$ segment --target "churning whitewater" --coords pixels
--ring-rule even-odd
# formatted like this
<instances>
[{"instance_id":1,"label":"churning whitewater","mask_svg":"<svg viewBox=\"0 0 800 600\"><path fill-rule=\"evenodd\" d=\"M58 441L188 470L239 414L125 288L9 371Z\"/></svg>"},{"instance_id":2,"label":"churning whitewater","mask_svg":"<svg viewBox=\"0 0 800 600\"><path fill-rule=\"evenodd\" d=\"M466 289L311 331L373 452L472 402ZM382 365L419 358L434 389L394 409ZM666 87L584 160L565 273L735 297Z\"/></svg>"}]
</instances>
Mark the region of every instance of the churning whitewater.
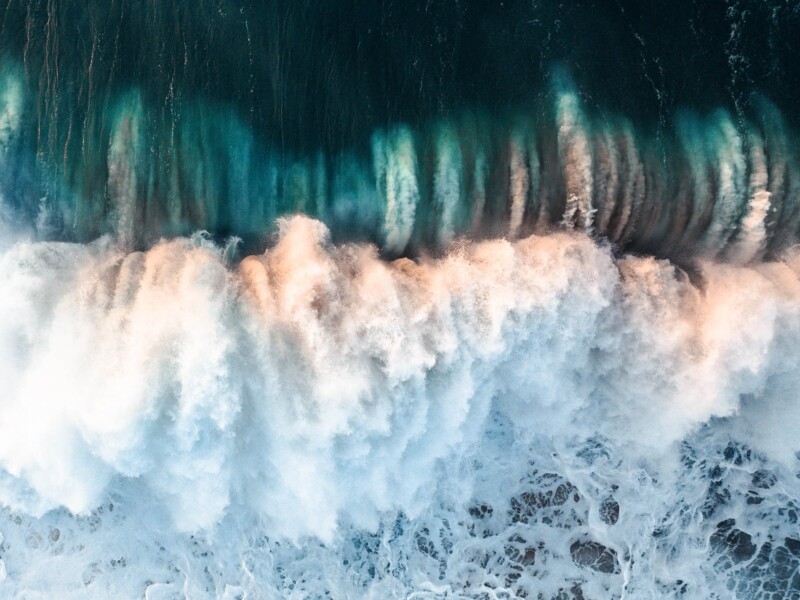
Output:
<instances>
[{"instance_id":1,"label":"churning whitewater","mask_svg":"<svg viewBox=\"0 0 800 600\"><path fill-rule=\"evenodd\" d=\"M381 261L373 245L333 245L323 223L300 216L280 221L278 239L265 253L230 262L230 249L217 247L202 234L160 242L146 252L126 253L105 237L88 245L18 241L0 256L0 365L4 391L0 427L3 594L8 597L104 598L294 598L729 597L731 590L775 590L783 598L797 596L798 535L797 355L800 350L800 254L791 249L776 261L745 267L700 261L691 276L663 259L622 256L579 231L454 245L441 259Z\"/></svg>"}]
</instances>

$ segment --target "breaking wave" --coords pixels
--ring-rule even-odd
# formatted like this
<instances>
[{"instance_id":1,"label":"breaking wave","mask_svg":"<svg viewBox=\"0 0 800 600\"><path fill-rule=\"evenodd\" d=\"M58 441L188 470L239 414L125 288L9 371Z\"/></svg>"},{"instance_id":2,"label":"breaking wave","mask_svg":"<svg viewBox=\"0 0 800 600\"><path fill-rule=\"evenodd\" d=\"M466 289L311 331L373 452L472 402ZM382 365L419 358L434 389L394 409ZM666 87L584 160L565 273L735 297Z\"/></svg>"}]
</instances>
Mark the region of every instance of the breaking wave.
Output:
<instances>
[{"instance_id":1,"label":"breaking wave","mask_svg":"<svg viewBox=\"0 0 800 600\"><path fill-rule=\"evenodd\" d=\"M616 256L581 231L456 244L442 258L381 260L374 245L333 245L325 225L305 216L279 221L279 238L266 253L231 262L231 248L217 247L203 234L159 242L146 252L127 253L106 238L86 245L19 241L0 256L0 367L4 388L0 448L4 586L9 596L107 597L402 597L436 598L727 597L729 589L778 590L787 598L797 594L797 444L800 313L800 256L792 249L773 262L741 267L700 260L691 274L655 257Z\"/></svg>"}]
</instances>

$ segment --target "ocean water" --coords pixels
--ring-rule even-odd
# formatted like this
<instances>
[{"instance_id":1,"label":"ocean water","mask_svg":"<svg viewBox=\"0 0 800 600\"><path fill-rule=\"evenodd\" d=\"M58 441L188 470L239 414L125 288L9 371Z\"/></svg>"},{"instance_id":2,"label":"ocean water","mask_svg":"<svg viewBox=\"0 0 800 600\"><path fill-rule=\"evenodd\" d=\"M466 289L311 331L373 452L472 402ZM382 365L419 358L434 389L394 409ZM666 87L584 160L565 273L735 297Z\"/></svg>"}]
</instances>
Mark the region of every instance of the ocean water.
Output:
<instances>
[{"instance_id":1,"label":"ocean water","mask_svg":"<svg viewBox=\"0 0 800 600\"><path fill-rule=\"evenodd\" d=\"M659 3L442 0L438 2L141 1L69 2L10 0L0 16L0 599L241 599L800 599L800 122L796 99L800 86L800 4L787 0Z\"/></svg>"}]
</instances>

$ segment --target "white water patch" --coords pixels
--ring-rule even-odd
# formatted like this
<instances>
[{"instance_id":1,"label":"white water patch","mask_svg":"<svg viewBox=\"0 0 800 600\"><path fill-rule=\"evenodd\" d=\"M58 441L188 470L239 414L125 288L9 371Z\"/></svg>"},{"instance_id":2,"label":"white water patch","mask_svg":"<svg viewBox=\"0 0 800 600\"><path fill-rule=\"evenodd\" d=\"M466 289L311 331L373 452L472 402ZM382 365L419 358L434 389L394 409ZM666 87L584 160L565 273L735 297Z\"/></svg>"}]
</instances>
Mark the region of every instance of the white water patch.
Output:
<instances>
[{"instance_id":1,"label":"white water patch","mask_svg":"<svg viewBox=\"0 0 800 600\"><path fill-rule=\"evenodd\" d=\"M592 160L591 147L578 95L574 93L561 93L557 99L556 117L558 129L558 141L560 157L566 189L566 207L562 219L562 224L567 227L575 227L588 232L592 231L594 209L592 205Z\"/></svg>"},{"instance_id":2,"label":"white water patch","mask_svg":"<svg viewBox=\"0 0 800 600\"><path fill-rule=\"evenodd\" d=\"M736 221L747 202L747 165L743 149L743 142L741 136L727 113L720 111L714 117L715 125L708 133L708 143L715 157L716 169L716 198L714 199L712 220L705 234L706 251L713 255L719 255L724 251L736 225Z\"/></svg>"},{"instance_id":3,"label":"white water patch","mask_svg":"<svg viewBox=\"0 0 800 600\"><path fill-rule=\"evenodd\" d=\"M749 205L740 227L740 232L731 252L731 259L740 263L746 263L761 257L766 243L766 221L770 207L772 194L768 190L769 176L764 144L761 136L756 133L752 133L749 137L749 160L750 174L748 191L750 199Z\"/></svg>"},{"instance_id":4,"label":"white water patch","mask_svg":"<svg viewBox=\"0 0 800 600\"><path fill-rule=\"evenodd\" d=\"M521 589L551 597L578 585L588 597L677 597L682 585L690 585L689 598L724 597L728 579L739 582L739 567L718 566L710 541L733 530L717 523L734 517L759 546L793 534L777 510L798 498L795 418L800 377L800 257L790 252L779 262L742 267L703 262L698 265L699 288L667 261L632 257L618 258L580 232L461 244L440 260L383 262L373 246L331 245L325 225L303 216L280 222L277 245L234 266L203 235L161 242L147 252L126 254L104 239L89 245L18 243L0 255L0 376L4 383L0 424L0 527L7 576L0 589L6 597L164 598L399 597L522 597ZM708 506L709 482L754 476L747 467L776 473L781 485L760 493L762 520L746 512L746 489L730 483L729 499ZM711 463L733 435L760 453L739 469L730 458L730 476L710 475ZM687 444L696 450L693 466L683 464Z\"/></svg>"},{"instance_id":5,"label":"white water patch","mask_svg":"<svg viewBox=\"0 0 800 600\"><path fill-rule=\"evenodd\" d=\"M412 132L404 127L398 127L388 132L375 134L372 147L375 175L379 190L384 200L385 212L384 221L385 249L400 253L405 249L412 235L416 210L419 200L419 188L417 176L417 161Z\"/></svg>"},{"instance_id":6,"label":"white water patch","mask_svg":"<svg viewBox=\"0 0 800 600\"><path fill-rule=\"evenodd\" d=\"M797 166L790 137L787 133L785 121L775 106L761 98L760 103L762 127L769 172L769 188L771 205L767 220L768 231L772 231L771 248L779 248L788 243L796 230L796 221L792 218L798 200L792 194L793 181Z\"/></svg>"}]
</instances>

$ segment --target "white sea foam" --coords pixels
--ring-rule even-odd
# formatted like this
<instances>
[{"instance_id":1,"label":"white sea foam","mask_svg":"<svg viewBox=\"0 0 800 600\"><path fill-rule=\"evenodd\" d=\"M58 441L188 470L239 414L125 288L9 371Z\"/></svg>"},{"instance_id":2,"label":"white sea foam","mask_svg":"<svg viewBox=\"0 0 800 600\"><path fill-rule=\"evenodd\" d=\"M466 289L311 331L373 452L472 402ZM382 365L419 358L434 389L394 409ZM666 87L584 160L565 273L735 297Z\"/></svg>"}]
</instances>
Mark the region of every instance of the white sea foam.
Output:
<instances>
[{"instance_id":1,"label":"white sea foam","mask_svg":"<svg viewBox=\"0 0 800 600\"><path fill-rule=\"evenodd\" d=\"M548 598L578 585L587 597L675 598L684 584L691 599L723 594L747 563L717 566L726 555L714 545L717 523L733 517L758 545L778 544L793 530L784 509L797 499L797 436L800 335L800 254L791 251L778 262L741 267L702 262L692 279L666 261L633 257L617 258L580 231L456 245L441 259L381 261L374 246L332 246L325 225L304 216L281 221L277 245L234 266L204 235L161 242L147 252L127 254L105 238L91 244L17 243L0 256L0 380L4 381L0 422L0 492L4 597L227 598L333 597L496 598L541 593ZM758 470L779 475L781 484L758 490L762 518L747 512L747 482ZM729 498L709 505L713 481ZM746 460L727 455L730 439ZM605 551L603 567L588 565Z\"/></svg>"},{"instance_id":2,"label":"white sea foam","mask_svg":"<svg viewBox=\"0 0 800 600\"><path fill-rule=\"evenodd\" d=\"M557 103L557 111L558 139L560 158L563 169L566 194L566 206L562 221L564 225L579 228L591 233L593 227L594 211L592 204L592 154L579 98L575 92L567 92L559 95Z\"/></svg>"},{"instance_id":3,"label":"white sea foam","mask_svg":"<svg viewBox=\"0 0 800 600\"><path fill-rule=\"evenodd\" d=\"M434 197L434 202L438 216L438 228L436 240L440 246L445 247L451 242L454 236L455 224L460 199L462 195L461 174L463 170L461 153L455 131L449 127L442 127L437 139L436 146L437 165L433 179Z\"/></svg>"}]
</instances>

